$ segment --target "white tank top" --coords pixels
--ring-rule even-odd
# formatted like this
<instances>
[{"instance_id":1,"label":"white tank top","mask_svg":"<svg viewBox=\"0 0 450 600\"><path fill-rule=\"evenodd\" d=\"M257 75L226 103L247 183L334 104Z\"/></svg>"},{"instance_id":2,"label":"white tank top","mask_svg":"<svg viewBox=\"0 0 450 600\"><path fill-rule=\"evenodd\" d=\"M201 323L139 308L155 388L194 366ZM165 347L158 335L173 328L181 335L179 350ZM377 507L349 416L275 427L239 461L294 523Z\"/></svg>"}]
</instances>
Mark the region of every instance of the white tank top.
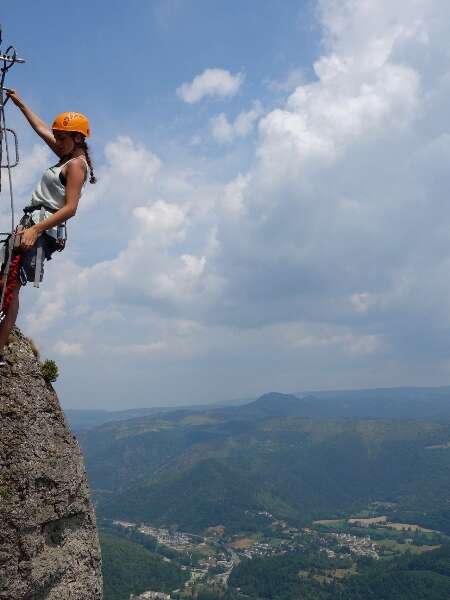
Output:
<instances>
[{"instance_id":1,"label":"white tank top","mask_svg":"<svg viewBox=\"0 0 450 600\"><path fill-rule=\"evenodd\" d=\"M40 214L40 206L48 207L52 211L56 211L65 206L65 187L60 180L60 175L63 168L70 162L76 158L82 158L86 166L86 172L83 189L87 179L88 166L87 162L83 156L70 159L61 165L49 167L43 174L41 179L32 195L30 205L39 207L32 214L35 223L39 220ZM46 230L46 233L56 238L57 236L57 227ZM49 211L45 211L45 219L53 213Z\"/></svg>"}]
</instances>

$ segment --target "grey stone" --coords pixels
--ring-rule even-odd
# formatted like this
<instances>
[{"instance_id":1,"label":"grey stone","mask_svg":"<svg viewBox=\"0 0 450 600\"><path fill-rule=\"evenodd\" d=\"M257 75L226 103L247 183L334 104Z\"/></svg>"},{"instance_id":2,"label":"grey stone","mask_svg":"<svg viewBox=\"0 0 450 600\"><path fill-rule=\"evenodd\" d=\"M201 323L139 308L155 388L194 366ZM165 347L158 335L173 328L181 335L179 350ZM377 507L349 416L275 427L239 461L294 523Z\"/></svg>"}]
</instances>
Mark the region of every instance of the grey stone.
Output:
<instances>
[{"instance_id":1,"label":"grey stone","mask_svg":"<svg viewBox=\"0 0 450 600\"><path fill-rule=\"evenodd\" d=\"M94 512L87 483L82 455L76 439L69 429L52 386L44 380L33 345L16 329L13 333L5 353L7 367L0 367L0 600L102 600L101 557Z\"/></svg>"}]
</instances>

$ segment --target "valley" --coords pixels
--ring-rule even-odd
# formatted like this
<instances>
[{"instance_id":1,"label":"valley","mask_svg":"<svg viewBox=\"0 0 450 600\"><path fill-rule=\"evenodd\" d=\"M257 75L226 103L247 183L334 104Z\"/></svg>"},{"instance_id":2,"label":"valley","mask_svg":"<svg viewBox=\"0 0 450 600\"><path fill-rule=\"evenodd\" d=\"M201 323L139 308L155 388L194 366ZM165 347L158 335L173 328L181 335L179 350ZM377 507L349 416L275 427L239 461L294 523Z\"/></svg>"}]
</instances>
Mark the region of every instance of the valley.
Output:
<instances>
[{"instance_id":1,"label":"valley","mask_svg":"<svg viewBox=\"0 0 450 600\"><path fill-rule=\"evenodd\" d=\"M450 527L450 480L449 421L435 418L436 407L429 402L415 408L419 412L431 411L428 420L364 417L364 401L358 408L362 418L307 416L322 411L312 400L271 393L247 405L206 409L176 410L106 423L79 433L104 539L105 580L115 582L111 570L121 573L121 582L107 586L106 600L128 600L129 593L160 592L174 598L231 599L316 600L366 598L368 582L394 590L404 576L403 588L414 589L417 569L428 571L421 579L433 600L447 597L450 573L440 566L448 562ZM366 410L372 415L375 403L372 396ZM397 411L394 397L389 411ZM438 409L442 409L442 397L438 397Z\"/></svg>"},{"instance_id":2,"label":"valley","mask_svg":"<svg viewBox=\"0 0 450 600\"><path fill-rule=\"evenodd\" d=\"M300 582L323 585L343 582L346 578L360 574L366 562L392 560L405 554L416 555L437 550L449 543L450 538L441 532L426 530L414 524L403 524L389 523L385 517L358 517L336 520L323 520L312 523L310 527L298 529L266 513L268 523L262 530L250 536L242 535L225 536L223 527L212 528L202 536L173 529L160 528L147 524L138 524L114 520L112 524L119 536L132 537L137 532L156 540L155 552L168 549L189 557L188 564L180 565L181 569L187 576L182 588L172 590L167 597L181 599L204 596L213 593L220 595L238 593L235 581L233 586L233 575L243 562L293 556L302 563L301 557L316 557L316 561L297 570ZM177 560L165 557L165 561Z\"/></svg>"}]
</instances>

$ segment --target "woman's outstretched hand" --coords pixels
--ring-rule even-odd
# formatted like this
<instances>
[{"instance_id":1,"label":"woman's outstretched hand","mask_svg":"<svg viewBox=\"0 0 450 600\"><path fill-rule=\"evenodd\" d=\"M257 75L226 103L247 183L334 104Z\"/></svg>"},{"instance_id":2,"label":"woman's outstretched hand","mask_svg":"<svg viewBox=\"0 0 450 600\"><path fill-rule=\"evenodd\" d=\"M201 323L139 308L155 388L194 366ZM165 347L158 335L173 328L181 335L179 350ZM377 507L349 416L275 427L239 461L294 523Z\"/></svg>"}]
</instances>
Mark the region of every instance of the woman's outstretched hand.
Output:
<instances>
[{"instance_id":1,"label":"woman's outstretched hand","mask_svg":"<svg viewBox=\"0 0 450 600\"><path fill-rule=\"evenodd\" d=\"M17 105L18 106L24 103L22 101L21 99L17 93L16 90L12 89L8 89L6 90L7 98L11 99L13 103Z\"/></svg>"}]
</instances>

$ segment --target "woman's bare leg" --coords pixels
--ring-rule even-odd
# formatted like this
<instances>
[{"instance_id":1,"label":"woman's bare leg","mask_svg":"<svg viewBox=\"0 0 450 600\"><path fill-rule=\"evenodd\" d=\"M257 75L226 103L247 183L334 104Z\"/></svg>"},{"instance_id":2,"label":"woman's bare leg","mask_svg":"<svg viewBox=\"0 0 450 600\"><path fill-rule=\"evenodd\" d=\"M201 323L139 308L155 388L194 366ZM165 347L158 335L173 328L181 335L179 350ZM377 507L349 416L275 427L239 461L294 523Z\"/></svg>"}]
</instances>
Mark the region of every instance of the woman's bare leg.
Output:
<instances>
[{"instance_id":1,"label":"woman's bare leg","mask_svg":"<svg viewBox=\"0 0 450 600\"><path fill-rule=\"evenodd\" d=\"M12 299L4 320L0 325L0 355L3 351L4 347L6 344L10 333L15 324L17 317L19 306L19 298L20 284L14 290Z\"/></svg>"}]
</instances>

